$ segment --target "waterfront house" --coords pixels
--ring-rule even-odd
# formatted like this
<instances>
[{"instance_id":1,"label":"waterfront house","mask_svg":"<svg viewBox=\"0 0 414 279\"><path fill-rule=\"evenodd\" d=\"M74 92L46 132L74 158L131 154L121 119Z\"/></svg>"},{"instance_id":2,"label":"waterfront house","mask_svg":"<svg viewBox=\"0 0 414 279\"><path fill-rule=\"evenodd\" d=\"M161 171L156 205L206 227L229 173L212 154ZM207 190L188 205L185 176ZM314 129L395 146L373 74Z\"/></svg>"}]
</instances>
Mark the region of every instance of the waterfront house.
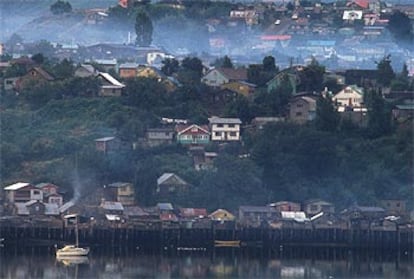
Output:
<instances>
[{"instance_id":1,"label":"waterfront house","mask_svg":"<svg viewBox=\"0 0 414 279\"><path fill-rule=\"evenodd\" d=\"M224 209L218 209L208 215L209 218L214 221L224 222L229 221L235 221L236 217L231 213L228 211Z\"/></svg>"},{"instance_id":2,"label":"waterfront house","mask_svg":"<svg viewBox=\"0 0 414 279\"><path fill-rule=\"evenodd\" d=\"M276 211L280 212L285 211L300 211L301 209L301 205L298 203L287 201L280 201L278 202L277 202L269 204L269 206L273 207Z\"/></svg>"},{"instance_id":3,"label":"waterfront house","mask_svg":"<svg viewBox=\"0 0 414 279\"><path fill-rule=\"evenodd\" d=\"M380 207L374 206L352 206L347 208L341 212L341 215L347 220L350 227L363 228L369 229L372 225L376 224L381 223L386 214L384 209Z\"/></svg>"},{"instance_id":4,"label":"waterfront house","mask_svg":"<svg viewBox=\"0 0 414 279\"><path fill-rule=\"evenodd\" d=\"M230 118L210 117L209 120L211 132L211 140L214 141L228 142L231 141L240 141L240 128L242 121L238 118Z\"/></svg>"},{"instance_id":5,"label":"waterfront house","mask_svg":"<svg viewBox=\"0 0 414 279\"><path fill-rule=\"evenodd\" d=\"M173 143L175 134L174 128L172 127L163 127L159 128L148 128L145 135L146 140L149 146L155 146L165 144L169 144Z\"/></svg>"},{"instance_id":6,"label":"waterfront house","mask_svg":"<svg viewBox=\"0 0 414 279\"><path fill-rule=\"evenodd\" d=\"M134 205L135 203L135 191L134 187L132 183L124 182L117 182L109 184L105 187L104 186L104 191L105 199L107 200L119 202L123 205L125 206Z\"/></svg>"},{"instance_id":7,"label":"waterfront house","mask_svg":"<svg viewBox=\"0 0 414 279\"><path fill-rule=\"evenodd\" d=\"M321 212L328 213L333 213L335 212L335 208L333 204L329 202L323 200L317 199L313 200L308 200L304 202L303 209L307 216L313 216Z\"/></svg>"},{"instance_id":8,"label":"waterfront house","mask_svg":"<svg viewBox=\"0 0 414 279\"><path fill-rule=\"evenodd\" d=\"M149 220L151 219L151 215L142 208L138 206L128 206L124 208L124 215L128 220L132 222L137 221L144 221Z\"/></svg>"},{"instance_id":9,"label":"waterfront house","mask_svg":"<svg viewBox=\"0 0 414 279\"><path fill-rule=\"evenodd\" d=\"M247 81L247 69L245 68L236 68L238 69L230 68L214 68L206 73L202 78L202 82L209 86L214 87L219 87L226 83L238 81Z\"/></svg>"},{"instance_id":10,"label":"waterfront house","mask_svg":"<svg viewBox=\"0 0 414 279\"><path fill-rule=\"evenodd\" d=\"M34 186L39 189L43 192L43 200L45 203L56 204L60 207L63 203L63 196L60 194L58 192L59 187L51 183L39 183Z\"/></svg>"},{"instance_id":11,"label":"waterfront house","mask_svg":"<svg viewBox=\"0 0 414 279\"><path fill-rule=\"evenodd\" d=\"M189 184L180 177L177 175L173 173L163 173L157 180L157 186L156 193L161 196L167 196L173 194L185 193L187 190L188 192Z\"/></svg>"},{"instance_id":12,"label":"waterfront house","mask_svg":"<svg viewBox=\"0 0 414 279\"><path fill-rule=\"evenodd\" d=\"M121 96L124 88L125 88L125 85L116 79L108 73L100 72L97 76L101 83L99 91L99 96L110 97L116 96L117 97Z\"/></svg>"},{"instance_id":13,"label":"waterfront house","mask_svg":"<svg viewBox=\"0 0 414 279\"><path fill-rule=\"evenodd\" d=\"M5 187L4 190L6 194L6 199L7 201L12 203L17 202L27 202L33 200L43 200L43 192L39 189L32 185L32 184L24 182L18 182L11 185Z\"/></svg>"},{"instance_id":14,"label":"waterfront house","mask_svg":"<svg viewBox=\"0 0 414 279\"><path fill-rule=\"evenodd\" d=\"M124 208L122 204L119 202L107 201L103 200L101 203L100 208L101 211L108 221L120 221L122 216L124 212Z\"/></svg>"},{"instance_id":15,"label":"waterfront house","mask_svg":"<svg viewBox=\"0 0 414 279\"><path fill-rule=\"evenodd\" d=\"M188 125L177 124L179 125L176 125L176 138L177 142L183 145L205 145L209 143L210 141L210 134L208 126L204 125L199 126L199 125L194 124Z\"/></svg>"},{"instance_id":16,"label":"waterfront house","mask_svg":"<svg viewBox=\"0 0 414 279\"><path fill-rule=\"evenodd\" d=\"M315 119L316 117L316 112L317 102L316 97L304 96L299 96L292 99L289 104L289 117L290 121L299 124L304 124Z\"/></svg>"},{"instance_id":17,"label":"waterfront house","mask_svg":"<svg viewBox=\"0 0 414 279\"><path fill-rule=\"evenodd\" d=\"M380 203L382 207L383 208L384 208L386 215L401 216L407 215L408 214L405 200L397 199L390 199L386 200L381 200Z\"/></svg>"},{"instance_id":18,"label":"waterfront house","mask_svg":"<svg viewBox=\"0 0 414 279\"><path fill-rule=\"evenodd\" d=\"M238 219L239 223L245 226L252 227L258 227L264 224L268 225L268 222L277 219L279 216L279 212L272 207L268 206L239 206L239 214Z\"/></svg>"}]
</instances>

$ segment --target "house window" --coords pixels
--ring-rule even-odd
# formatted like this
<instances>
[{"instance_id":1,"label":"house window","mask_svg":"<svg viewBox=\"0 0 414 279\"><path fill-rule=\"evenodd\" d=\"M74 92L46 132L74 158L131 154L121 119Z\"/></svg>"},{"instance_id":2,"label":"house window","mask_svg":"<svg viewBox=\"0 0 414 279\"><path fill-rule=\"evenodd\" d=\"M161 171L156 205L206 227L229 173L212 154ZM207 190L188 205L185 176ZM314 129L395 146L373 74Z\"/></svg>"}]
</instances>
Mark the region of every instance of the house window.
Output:
<instances>
[{"instance_id":1,"label":"house window","mask_svg":"<svg viewBox=\"0 0 414 279\"><path fill-rule=\"evenodd\" d=\"M230 128L234 128L235 126L235 124L229 124L228 127Z\"/></svg>"},{"instance_id":2,"label":"house window","mask_svg":"<svg viewBox=\"0 0 414 279\"><path fill-rule=\"evenodd\" d=\"M296 112L296 116L301 116L302 114L302 112Z\"/></svg>"},{"instance_id":3,"label":"house window","mask_svg":"<svg viewBox=\"0 0 414 279\"><path fill-rule=\"evenodd\" d=\"M221 136L221 132L215 132L215 136L217 137Z\"/></svg>"},{"instance_id":4,"label":"house window","mask_svg":"<svg viewBox=\"0 0 414 279\"><path fill-rule=\"evenodd\" d=\"M299 108L303 107L303 104L299 103L295 106Z\"/></svg>"},{"instance_id":5,"label":"house window","mask_svg":"<svg viewBox=\"0 0 414 279\"><path fill-rule=\"evenodd\" d=\"M219 128L223 128L223 124L217 124L218 129Z\"/></svg>"},{"instance_id":6,"label":"house window","mask_svg":"<svg viewBox=\"0 0 414 279\"><path fill-rule=\"evenodd\" d=\"M237 133L235 132L230 132L230 136L232 137L236 137L237 135Z\"/></svg>"}]
</instances>

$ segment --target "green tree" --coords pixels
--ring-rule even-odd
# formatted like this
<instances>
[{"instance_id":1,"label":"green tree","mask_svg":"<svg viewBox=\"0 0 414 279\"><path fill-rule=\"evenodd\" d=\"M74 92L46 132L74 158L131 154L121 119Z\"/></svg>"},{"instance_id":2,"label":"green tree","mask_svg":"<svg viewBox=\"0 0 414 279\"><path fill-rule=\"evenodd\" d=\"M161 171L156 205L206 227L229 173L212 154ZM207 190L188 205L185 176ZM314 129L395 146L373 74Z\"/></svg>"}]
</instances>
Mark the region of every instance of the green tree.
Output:
<instances>
[{"instance_id":1,"label":"green tree","mask_svg":"<svg viewBox=\"0 0 414 279\"><path fill-rule=\"evenodd\" d=\"M161 70L164 74L168 76L172 76L173 74L178 72L179 68L179 63L176 59L172 58L167 58L162 61L163 66L162 66Z\"/></svg>"},{"instance_id":2,"label":"green tree","mask_svg":"<svg viewBox=\"0 0 414 279\"><path fill-rule=\"evenodd\" d=\"M60 62L54 65L52 71L53 75L58 79L65 79L70 78L73 76L74 70L74 66L72 61L65 58Z\"/></svg>"},{"instance_id":3,"label":"green tree","mask_svg":"<svg viewBox=\"0 0 414 279\"><path fill-rule=\"evenodd\" d=\"M378 74L377 80L379 84L387 87L390 86L391 82L395 77L395 74L393 69L391 65L391 62L390 55L386 55L381 61L377 62L377 76Z\"/></svg>"},{"instance_id":4,"label":"green tree","mask_svg":"<svg viewBox=\"0 0 414 279\"><path fill-rule=\"evenodd\" d=\"M224 57L216 59L214 63L213 64L214 67L231 68L233 68L234 67L232 62L230 58L226 55Z\"/></svg>"},{"instance_id":5,"label":"green tree","mask_svg":"<svg viewBox=\"0 0 414 279\"><path fill-rule=\"evenodd\" d=\"M149 17L146 12L141 9L137 12L135 23L136 41L137 45L142 47L146 46L150 46L152 39L153 27L151 19Z\"/></svg>"},{"instance_id":6,"label":"green tree","mask_svg":"<svg viewBox=\"0 0 414 279\"><path fill-rule=\"evenodd\" d=\"M275 58L272 56L267 56L263 58L263 63L262 61L263 66L263 70L267 72L270 72L274 74L277 70Z\"/></svg>"},{"instance_id":7,"label":"green tree","mask_svg":"<svg viewBox=\"0 0 414 279\"><path fill-rule=\"evenodd\" d=\"M299 90L309 92L320 92L323 88L323 79L325 71L325 67L319 64L319 62L314 58L313 57L311 63L300 72L300 82Z\"/></svg>"},{"instance_id":8,"label":"green tree","mask_svg":"<svg viewBox=\"0 0 414 279\"><path fill-rule=\"evenodd\" d=\"M335 108L331 99L329 96L320 96L317 100L316 107L316 113L315 124L317 128L318 129L322 131L328 131L332 132L338 129L339 117L338 113Z\"/></svg>"},{"instance_id":9,"label":"green tree","mask_svg":"<svg viewBox=\"0 0 414 279\"><path fill-rule=\"evenodd\" d=\"M57 2L53 3L50 7L51 12L56 15L64 14L65 13L69 13L72 11L72 7L70 3L65 1L58 0Z\"/></svg>"},{"instance_id":10,"label":"green tree","mask_svg":"<svg viewBox=\"0 0 414 279\"><path fill-rule=\"evenodd\" d=\"M387 105L382 95L380 90L371 90L367 92L364 100L367 106L368 110L368 119L367 134L369 138L376 138L387 135L392 131L391 120L391 109Z\"/></svg>"}]
</instances>

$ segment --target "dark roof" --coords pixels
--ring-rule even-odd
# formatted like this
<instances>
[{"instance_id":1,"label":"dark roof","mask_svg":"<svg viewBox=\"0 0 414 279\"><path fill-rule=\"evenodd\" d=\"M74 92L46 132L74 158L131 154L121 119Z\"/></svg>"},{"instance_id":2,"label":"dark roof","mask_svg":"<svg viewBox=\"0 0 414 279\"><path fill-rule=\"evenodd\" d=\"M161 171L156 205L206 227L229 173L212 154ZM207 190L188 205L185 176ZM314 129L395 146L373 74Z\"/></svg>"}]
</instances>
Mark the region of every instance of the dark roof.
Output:
<instances>
[{"instance_id":1,"label":"dark roof","mask_svg":"<svg viewBox=\"0 0 414 279\"><path fill-rule=\"evenodd\" d=\"M231 80L247 80L247 69L245 68L236 68L238 69L230 68L217 68L217 71L221 72L224 76Z\"/></svg>"},{"instance_id":2,"label":"dark roof","mask_svg":"<svg viewBox=\"0 0 414 279\"><path fill-rule=\"evenodd\" d=\"M31 69L34 70L40 74L43 78L49 81L51 81L55 79L47 72L41 68L39 67L35 67Z\"/></svg>"}]
</instances>

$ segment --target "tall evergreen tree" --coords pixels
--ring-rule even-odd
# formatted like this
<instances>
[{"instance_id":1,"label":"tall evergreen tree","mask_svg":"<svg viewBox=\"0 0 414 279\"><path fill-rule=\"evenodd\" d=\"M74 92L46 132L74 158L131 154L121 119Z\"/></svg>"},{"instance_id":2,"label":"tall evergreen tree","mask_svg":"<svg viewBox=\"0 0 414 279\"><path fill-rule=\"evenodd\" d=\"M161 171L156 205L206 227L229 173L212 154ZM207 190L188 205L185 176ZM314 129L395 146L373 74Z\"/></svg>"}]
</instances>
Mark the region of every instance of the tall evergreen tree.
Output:
<instances>
[{"instance_id":1,"label":"tall evergreen tree","mask_svg":"<svg viewBox=\"0 0 414 279\"><path fill-rule=\"evenodd\" d=\"M136 39L136 44L139 46L150 46L152 39L153 27L152 22L148 15L143 10L139 10L137 13L135 24L135 30L137 38Z\"/></svg>"},{"instance_id":2,"label":"tall evergreen tree","mask_svg":"<svg viewBox=\"0 0 414 279\"><path fill-rule=\"evenodd\" d=\"M336 130L338 126L339 121L339 117L338 113L335 108L331 99L329 96L320 96L317 101L315 124L318 129L324 131L328 131L332 132Z\"/></svg>"},{"instance_id":3,"label":"tall evergreen tree","mask_svg":"<svg viewBox=\"0 0 414 279\"><path fill-rule=\"evenodd\" d=\"M387 87L390 86L391 82L395 77L395 74L393 69L391 65L391 62L390 55L386 55L381 61L377 62L377 72L378 78L377 76L378 83L382 85Z\"/></svg>"}]
</instances>

